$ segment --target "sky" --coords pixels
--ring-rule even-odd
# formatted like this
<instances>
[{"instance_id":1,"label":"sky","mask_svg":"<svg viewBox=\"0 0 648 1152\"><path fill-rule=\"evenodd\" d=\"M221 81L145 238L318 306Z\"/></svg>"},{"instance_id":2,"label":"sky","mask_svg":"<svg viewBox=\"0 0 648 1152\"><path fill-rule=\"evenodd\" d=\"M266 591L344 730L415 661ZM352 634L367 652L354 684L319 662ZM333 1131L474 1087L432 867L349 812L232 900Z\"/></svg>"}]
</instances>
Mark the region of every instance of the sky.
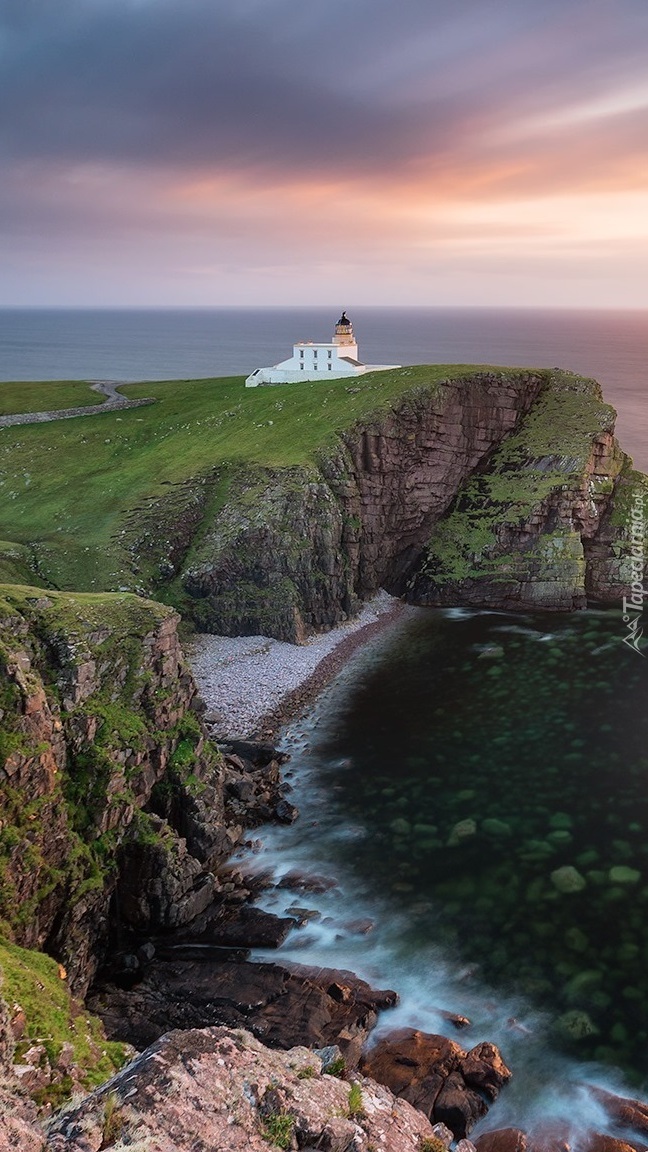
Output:
<instances>
[{"instance_id":1,"label":"sky","mask_svg":"<svg viewBox=\"0 0 648 1152\"><path fill-rule=\"evenodd\" d=\"M0 305L148 306L364 304L648 308L648 2L642 0L19 0L0 0Z\"/></svg>"}]
</instances>

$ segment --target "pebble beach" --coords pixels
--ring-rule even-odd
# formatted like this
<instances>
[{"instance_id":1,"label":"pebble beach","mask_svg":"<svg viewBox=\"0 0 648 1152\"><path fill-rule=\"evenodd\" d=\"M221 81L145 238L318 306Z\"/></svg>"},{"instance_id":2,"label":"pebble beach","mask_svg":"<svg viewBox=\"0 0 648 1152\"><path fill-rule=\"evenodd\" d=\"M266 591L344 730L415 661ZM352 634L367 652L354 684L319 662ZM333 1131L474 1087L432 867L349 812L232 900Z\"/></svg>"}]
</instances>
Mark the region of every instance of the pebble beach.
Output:
<instances>
[{"instance_id":1,"label":"pebble beach","mask_svg":"<svg viewBox=\"0 0 648 1152\"><path fill-rule=\"evenodd\" d=\"M325 633L312 636L302 645L295 645L262 636L230 637L202 634L193 639L187 653L200 693L207 707L206 720L217 737L271 737L285 723L301 712L332 678L355 651L389 623L408 610L399 600L382 591L364 605L359 615Z\"/></svg>"}]
</instances>

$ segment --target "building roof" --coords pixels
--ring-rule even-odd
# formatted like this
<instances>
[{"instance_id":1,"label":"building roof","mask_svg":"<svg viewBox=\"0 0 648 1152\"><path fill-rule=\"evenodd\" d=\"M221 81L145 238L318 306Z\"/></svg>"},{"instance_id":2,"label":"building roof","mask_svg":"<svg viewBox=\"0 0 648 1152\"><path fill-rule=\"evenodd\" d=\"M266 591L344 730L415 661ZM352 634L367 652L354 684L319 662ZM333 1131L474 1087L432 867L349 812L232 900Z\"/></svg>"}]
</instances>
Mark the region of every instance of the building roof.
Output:
<instances>
[{"instance_id":1,"label":"building roof","mask_svg":"<svg viewBox=\"0 0 648 1152\"><path fill-rule=\"evenodd\" d=\"M337 322L336 327L342 325L351 327L352 326L351 322L347 316L345 311L343 311L341 317Z\"/></svg>"},{"instance_id":2,"label":"building roof","mask_svg":"<svg viewBox=\"0 0 648 1152\"><path fill-rule=\"evenodd\" d=\"M351 357L342 356L338 358L343 360L353 366L363 366L361 362Z\"/></svg>"}]
</instances>

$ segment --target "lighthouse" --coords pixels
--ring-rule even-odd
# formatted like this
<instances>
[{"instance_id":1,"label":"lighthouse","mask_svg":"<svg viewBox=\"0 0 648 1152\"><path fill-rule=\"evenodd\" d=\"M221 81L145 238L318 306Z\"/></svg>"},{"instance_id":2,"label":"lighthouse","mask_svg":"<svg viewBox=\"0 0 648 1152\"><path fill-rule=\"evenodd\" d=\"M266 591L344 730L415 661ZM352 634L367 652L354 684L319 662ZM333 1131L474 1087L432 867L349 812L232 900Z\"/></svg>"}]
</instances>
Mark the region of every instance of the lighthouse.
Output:
<instances>
[{"instance_id":1,"label":"lighthouse","mask_svg":"<svg viewBox=\"0 0 648 1152\"><path fill-rule=\"evenodd\" d=\"M344 310L335 325L332 340L327 343L317 343L310 341L300 341L294 344L292 357L270 367L258 368L248 376L245 382L246 387L252 387L310 380L336 379L362 375L370 371L381 371L401 366L392 364L387 365L363 364L359 359L358 347L351 322Z\"/></svg>"}]
</instances>

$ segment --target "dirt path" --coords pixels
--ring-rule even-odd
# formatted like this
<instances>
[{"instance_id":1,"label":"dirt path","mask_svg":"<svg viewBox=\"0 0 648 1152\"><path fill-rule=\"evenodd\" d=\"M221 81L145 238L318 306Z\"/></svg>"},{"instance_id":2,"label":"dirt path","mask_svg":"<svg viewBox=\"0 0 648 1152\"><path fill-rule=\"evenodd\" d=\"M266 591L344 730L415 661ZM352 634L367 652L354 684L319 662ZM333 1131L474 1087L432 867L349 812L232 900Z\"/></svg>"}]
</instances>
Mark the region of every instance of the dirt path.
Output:
<instances>
[{"instance_id":1,"label":"dirt path","mask_svg":"<svg viewBox=\"0 0 648 1152\"><path fill-rule=\"evenodd\" d=\"M96 380L88 382L94 391L99 392L108 398L103 403L95 405L88 405L52 411L25 413L16 413L0 417L0 428L42 423L144 406L155 402L152 398L129 400L117 390L129 381Z\"/></svg>"}]
</instances>

